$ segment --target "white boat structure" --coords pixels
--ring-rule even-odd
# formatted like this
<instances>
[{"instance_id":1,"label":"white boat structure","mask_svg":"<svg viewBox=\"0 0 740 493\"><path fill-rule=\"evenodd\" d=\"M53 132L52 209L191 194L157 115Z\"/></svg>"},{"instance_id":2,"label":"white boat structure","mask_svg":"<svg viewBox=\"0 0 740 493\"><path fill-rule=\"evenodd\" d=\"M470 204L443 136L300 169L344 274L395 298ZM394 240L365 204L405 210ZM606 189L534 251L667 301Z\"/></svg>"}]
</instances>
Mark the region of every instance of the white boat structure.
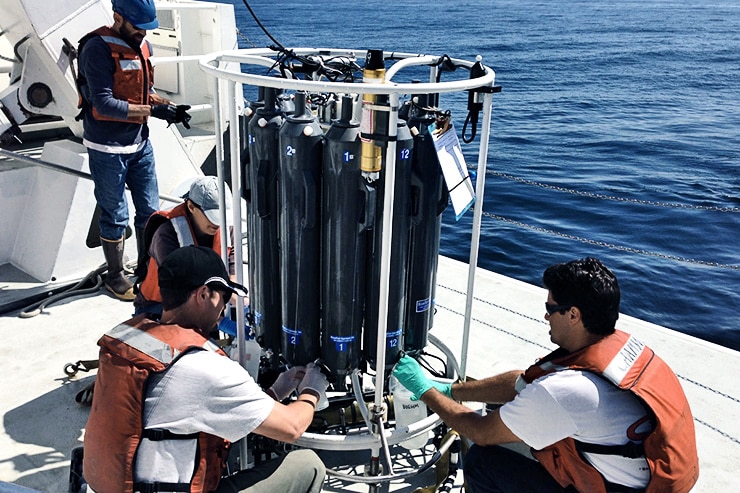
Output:
<instances>
[{"instance_id":1,"label":"white boat structure","mask_svg":"<svg viewBox=\"0 0 740 493\"><path fill-rule=\"evenodd\" d=\"M94 284L94 274L73 293L57 294L97 271L104 257L97 247L87 247L95 204L81 134L70 51L78 39L93 28L113 21L108 0L59 0L51 4L35 0L4 0L0 42L0 80L0 133L5 139L0 154L0 297L3 343L0 348L2 431L0 435L0 491L63 492L69 487L71 451L81 445L88 411L74 402L74 395L92 380L92 374L64 375L69 363L96 360L99 335L131 315L132 306L109 297ZM244 142L240 132L227 130L245 115L242 84L281 90L344 94L387 96L390 103L388 134L395 137L400 94L447 93L485 87L477 176L485 176L494 74L489 68L477 78L437 83L435 70L442 57L400 53L386 75L386 84L283 79L264 75L274 60L272 50L237 50L233 5L198 1L164 2L157 4L160 28L147 35L155 47L156 89L178 103L193 105L192 130L150 121L163 208L178 200L188 179L206 172L230 181L234 192L233 223L241 238L242 212L248 208L241 197L240 155ZM513 368L522 368L552 349L542 308L546 293L543 289L475 267L485 180L478 181L468 264L440 256L436 279L434 327L430 332L431 351L441 354L459 374L480 378ZM694 413L701 470L695 492L735 491L740 483L735 468L740 458L740 386L730 372L740 361L738 352L623 315L617 326L654 348L679 376ZM411 437L430 433L438 422L433 415L416 427L382 430L359 427L348 433L306 434L298 445L316 448L331 470L325 491L412 490L423 485L437 488L443 464L431 439L423 449L409 451L398 444ZM379 320L387 316L391 242L390 234L382 245ZM364 57L363 50L296 48L294 54L310 57ZM383 401L383 391L369 385L370 399L357 399L361 426ZM393 84L394 75L412 66L430 70L430 83ZM371 455L393 460L369 479L363 473ZM379 330L376 361L383 361L387 330ZM444 487L461 492L463 480L461 471ZM387 144L387 163L395 162L395 139ZM386 206L382 224L393 224L392 207ZM238 342L244 342L243 317L238 316ZM247 248L237 250L237 264L248 258ZM394 184L393 166L388 166L387 183ZM384 367L379 364L374 377L383 381ZM243 362L243 344L238 344L235 354ZM475 61L454 60L469 69ZM393 205L393 192L383 198ZM236 274L246 285L245 271ZM133 238L127 251L136 251Z\"/></svg>"}]
</instances>

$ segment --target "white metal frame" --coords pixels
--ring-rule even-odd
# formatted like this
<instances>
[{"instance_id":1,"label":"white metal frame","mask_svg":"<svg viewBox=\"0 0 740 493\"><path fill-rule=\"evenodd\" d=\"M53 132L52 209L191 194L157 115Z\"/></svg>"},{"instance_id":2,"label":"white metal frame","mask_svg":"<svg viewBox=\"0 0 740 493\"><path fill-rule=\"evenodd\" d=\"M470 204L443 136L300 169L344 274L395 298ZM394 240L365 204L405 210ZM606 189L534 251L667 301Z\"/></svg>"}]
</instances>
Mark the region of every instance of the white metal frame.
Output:
<instances>
[{"instance_id":1,"label":"white metal frame","mask_svg":"<svg viewBox=\"0 0 740 493\"><path fill-rule=\"evenodd\" d=\"M241 84L313 92L388 95L390 100L389 139L386 154L386 180L384 204L379 311L378 320L387 321L395 174L397 120L400 94L445 93L493 87L495 75L492 69L485 67L485 75L472 79L436 82L436 63L441 57L435 56L393 52L395 63L387 70L385 83L351 83L320 80L298 80L279 78L242 71L236 72L233 67L257 67L270 68L275 66L274 51L267 49L249 49L214 53L201 58L199 67L214 78L216 90L214 109L218 176L220 197L224 200L223 150L221 145L222 121L237 122L242 102L236 88ZM388 445L398 443L428 431L442 422L436 414L400 430L385 430L383 426L384 409L382 384L376 386L373 409L367 410L359 388L357 373L352 375L354 388L368 428L368 433L355 435L329 435L306 433L295 443L300 446L328 450L371 450L374 457L378 457L381 449L389 456ZM474 286L478 254L492 107L492 91L483 91L483 111L477 172L476 196L469 262L468 283L461 358L461 365L455 367L461 379L465 379ZM241 203L240 135L238 131L230 131L232 209L235 238L242 238ZM391 81L399 71L412 66L431 66L430 83L399 84ZM296 55L349 56L360 58L366 56L365 50L293 48ZM243 299L238 298L237 315L237 334L238 362L244 366L246 361ZM378 332L376 382L384 382L385 341L387 329L381 322ZM390 475L367 481L357 478L353 480L364 482L398 479L387 456ZM430 337L430 341L454 361L454 354L436 338ZM470 68L476 62L457 59L450 59L458 66ZM243 265L242 250L235 248L235 265ZM227 91L228 108L221 108L220 95L223 90ZM226 225L225 203L221 204L221 225ZM243 269L236 269L237 282L244 284ZM228 117L223 119L223 111L228 111ZM226 235L222 235L222 242L226 241Z\"/></svg>"}]
</instances>

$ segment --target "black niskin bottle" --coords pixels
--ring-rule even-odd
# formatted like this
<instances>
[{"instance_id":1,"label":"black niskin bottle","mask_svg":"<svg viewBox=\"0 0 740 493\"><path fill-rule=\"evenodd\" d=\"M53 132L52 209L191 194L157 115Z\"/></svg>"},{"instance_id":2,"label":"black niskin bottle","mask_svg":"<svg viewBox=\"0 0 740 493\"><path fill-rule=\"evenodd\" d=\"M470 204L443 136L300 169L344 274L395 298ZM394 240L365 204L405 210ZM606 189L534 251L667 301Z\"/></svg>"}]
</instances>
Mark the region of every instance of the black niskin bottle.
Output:
<instances>
[{"instance_id":1,"label":"black niskin bottle","mask_svg":"<svg viewBox=\"0 0 740 493\"><path fill-rule=\"evenodd\" d=\"M343 385L344 377L360 366L365 282L365 254L367 230L373 225L375 210L375 189L366 185L360 170L360 123L352 118L354 99L345 95L342 99L341 117L333 121L325 136L322 181L322 280L321 291L323 322L321 360L338 378L338 385Z\"/></svg>"},{"instance_id":2,"label":"black niskin bottle","mask_svg":"<svg viewBox=\"0 0 740 493\"><path fill-rule=\"evenodd\" d=\"M441 225L441 215L448 203L448 194L432 137L431 132L436 119L434 113L428 110L427 95L420 95L409 111L408 125L414 132L414 146L411 183L411 230L409 246L407 301L405 320L404 350L412 355L418 354L428 344L428 333L433 325L434 303Z\"/></svg>"},{"instance_id":3,"label":"black niskin bottle","mask_svg":"<svg viewBox=\"0 0 740 493\"><path fill-rule=\"evenodd\" d=\"M244 111L244 119L239 121L244 123L241 128L242 148L240 159L242 183L242 197L248 204L251 200L251 182L249 173L250 171L250 159L249 142L250 138L249 131L249 123L258 109L264 107L264 87L258 87L258 99L255 101L249 101ZM224 141L224 147L228 146L228 142ZM248 215L246 218L248 222Z\"/></svg>"},{"instance_id":4,"label":"black niskin bottle","mask_svg":"<svg viewBox=\"0 0 740 493\"><path fill-rule=\"evenodd\" d=\"M410 223L409 204L413 140L406 122L399 120L397 130L396 164L390 269L388 309L385 344L385 368L390 369L398 360L400 351L403 347L404 319L406 296L407 261ZM387 170L384 162L377 184L377 202L374 228L368 239L368 273L366 297L366 312L363 339L363 355L369 366L374 369L376 364L379 321L378 309L379 305L381 267L380 263L383 229L383 209L385 189L384 183Z\"/></svg>"},{"instance_id":5,"label":"black niskin bottle","mask_svg":"<svg viewBox=\"0 0 740 493\"><path fill-rule=\"evenodd\" d=\"M257 341L270 354L277 355L280 351L281 317L281 308L279 259L278 216L279 207L278 196L278 134L283 122L283 115L278 105L276 91L271 88L264 88L264 106L256 110L248 125L250 158L249 163L250 198L247 202L248 229L250 296L250 313L253 320ZM277 365L277 357L271 363Z\"/></svg>"},{"instance_id":6,"label":"black niskin bottle","mask_svg":"<svg viewBox=\"0 0 740 493\"><path fill-rule=\"evenodd\" d=\"M306 94L298 91L295 95L295 109L292 115L286 117L279 133L279 152L280 174L279 186L280 206L279 218L280 256L280 276L282 311L282 326L281 341L282 355L292 365L304 365L317 359L320 355L320 280L321 172L323 145L322 138L323 132L317 120L312 114L306 103Z\"/></svg>"}]
</instances>

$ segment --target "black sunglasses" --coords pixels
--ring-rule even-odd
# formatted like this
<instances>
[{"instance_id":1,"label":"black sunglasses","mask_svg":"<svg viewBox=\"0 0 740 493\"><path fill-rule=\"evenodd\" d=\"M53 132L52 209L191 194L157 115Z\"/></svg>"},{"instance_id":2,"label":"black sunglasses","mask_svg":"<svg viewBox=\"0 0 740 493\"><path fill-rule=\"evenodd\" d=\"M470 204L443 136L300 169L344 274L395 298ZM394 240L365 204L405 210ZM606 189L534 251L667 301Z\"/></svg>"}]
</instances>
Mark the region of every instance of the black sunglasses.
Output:
<instances>
[{"instance_id":1,"label":"black sunglasses","mask_svg":"<svg viewBox=\"0 0 740 493\"><path fill-rule=\"evenodd\" d=\"M545 302L545 307L548 314L548 315L552 315L556 312L560 312L560 314L563 314L573 306L571 305L566 305L552 304Z\"/></svg>"}]
</instances>

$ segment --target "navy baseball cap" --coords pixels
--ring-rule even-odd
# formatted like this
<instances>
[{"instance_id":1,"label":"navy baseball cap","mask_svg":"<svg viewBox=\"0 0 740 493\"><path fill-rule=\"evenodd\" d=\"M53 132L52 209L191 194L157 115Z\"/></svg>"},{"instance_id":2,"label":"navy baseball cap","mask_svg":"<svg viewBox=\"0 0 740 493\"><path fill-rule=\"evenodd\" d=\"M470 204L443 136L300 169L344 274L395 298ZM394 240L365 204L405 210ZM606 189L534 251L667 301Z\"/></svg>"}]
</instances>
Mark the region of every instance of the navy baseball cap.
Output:
<instances>
[{"instance_id":1,"label":"navy baseball cap","mask_svg":"<svg viewBox=\"0 0 740 493\"><path fill-rule=\"evenodd\" d=\"M168 255L158 270L159 288L171 291L189 291L205 285L218 290L236 294L243 297L247 296L247 289L243 286L230 280L228 274L220 256L210 248L199 246L188 246L179 248Z\"/></svg>"}]
</instances>

